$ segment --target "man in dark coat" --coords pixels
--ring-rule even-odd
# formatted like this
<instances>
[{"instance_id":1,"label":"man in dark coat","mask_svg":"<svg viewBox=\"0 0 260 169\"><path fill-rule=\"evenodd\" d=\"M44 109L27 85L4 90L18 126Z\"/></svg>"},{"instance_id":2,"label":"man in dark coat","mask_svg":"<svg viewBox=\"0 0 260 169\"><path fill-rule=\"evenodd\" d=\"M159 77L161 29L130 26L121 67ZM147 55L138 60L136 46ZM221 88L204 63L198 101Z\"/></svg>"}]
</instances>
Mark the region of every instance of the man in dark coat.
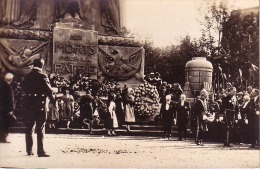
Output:
<instances>
[{"instance_id":1,"label":"man in dark coat","mask_svg":"<svg viewBox=\"0 0 260 169\"><path fill-rule=\"evenodd\" d=\"M251 141L252 143L251 148L255 148L257 141L259 145L259 141L259 108L259 90L254 88L255 89L252 89L251 95L250 95L252 99L251 98L250 105L250 111L248 115L248 122L249 128L251 135Z\"/></svg>"},{"instance_id":2,"label":"man in dark coat","mask_svg":"<svg viewBox=\"0 0 260 169\"><path fill-rule=\"evenodd\" d=\"M0 142L3 143L10 143L6 140L9 133L9 128L11 124L11 118L13 115L14 105L14 101L13 92L12 88L10 84L13 78L13 76L11 73L7 73L5 76L5 81L2 79L0 79Z\"/></svg>"},{"instance_id":3,"label":"man in dark coat","mask_svg":"<svg viewBox=\"0 0 260 169\"><path fill-rule=\"evenodd\" d=\"M182 141L182 136L184 136L184 139L187 140L187 128L189 117L190 109L190 103L186 101L186 96L185 94L181 94L180 96L180 100L176 105L177 118L178 132L178 136L179 136L178 140Z\"/></svg>"},{"instance_id":4,"label":"man in dark coat","mask_svg":"<svg viewBox=\"0 0 260 169\"><path fill-rule=\"evenodd\" d=\"M93 99L94 99L89 92L88 94L87 94L81 98L79 103L80 107L80 119L82 124L81 125L84 129L84 127L87 123L89 126L88 126L90 130L90 134L92 135L94 134L92 130L93 128L93 115L95 108L93 105Z\"/></svg>"},{"instance_id":5,"label":"man in dark coat","mask_svg":"<svg viewBox=\"0 0 260 169\"><path fill-rule=\"evenodd\" d=\"M170 139L172 129L173 121L175 114L175 106L171 101L171 97L172 96L168 95L166 97L166 102L164 103L162 103L160 111L160 115L162 119L162 122L164 134L164 138L166 138Z\"/></svg>"},{"instance_id":6,"label":"man in dark coat","mask_svg":"<svg viewBox=\"0 0 260 169\"><path fill-rule=\"evenodd\" d=\"M37 151L38 157L50 157L45 152L43 146L43 141L45 130L45 126L47 115L45 108L46 101L46 97L49 97L51 102L55 105L55 101L53 96L52 91L48 77L42 72L42 70L44 63L44 59L36 59L33 63L33 68L31 72L25 77L23 84L23 88L27 97L25 103L26 114L25 118L26 130L26 150L28 155L34 155L32 151L33 141L32 133L34 132L36 124L37 142L37 147L38 147Z\"/></svg>"},{"instance_id":7,"label":"man in dark coat","mask_svg":"<svg viewBox=\"0 0 260 169\"><path fill-rule=\"evenodd\" d=\"M223 98L223 104L222 104L224 112L224 119L226 127L226 136L224 144L225 147L231 147L231 145L230 144L233 132L235 119L239 112L238 101L237 103L236 92L236 88L234 87L230 87L228 90L228 94L227 96Z\"/></svg>"}]
</instances>

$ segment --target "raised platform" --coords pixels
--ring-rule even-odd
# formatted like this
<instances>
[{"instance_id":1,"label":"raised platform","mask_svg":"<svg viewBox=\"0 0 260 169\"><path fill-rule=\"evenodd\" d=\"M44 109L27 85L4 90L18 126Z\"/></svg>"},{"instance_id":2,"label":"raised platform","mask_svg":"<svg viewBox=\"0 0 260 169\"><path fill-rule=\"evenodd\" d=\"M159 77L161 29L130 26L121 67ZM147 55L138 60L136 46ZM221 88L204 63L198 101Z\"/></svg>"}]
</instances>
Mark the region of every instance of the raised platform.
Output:
<instances>
[{"instance_id":1,"label":"raised platform","mask_svg":"<svg viewBox=\"0 0 260 169\"><path fill-rule=\"evenodd\" d=\"M157 136L162 138L163 134L161 130L161 125L155 124L153 123L155 122L137 122L130 125L130 131L126 131L126 127L125 123L121 128L116 129L116 134L120 136L120 135L125 136ZM48 128L46 125L46 133L49 134L90 134L90 130L89 129L69 128L62 128L64 127L58 128ZM10 128L10 132L13 133L25 133L25 129L26 129L23 123L19 121L16 125ZM107 134L107 130L101 125L93 129L94 135L105 135ZM172 135L172 137L177 137L178 133L177 130L177 126L173 126ZM189 132L189 129L188 131L188 137L193 137L192 133Z\"/></svg>"}]
</instances>

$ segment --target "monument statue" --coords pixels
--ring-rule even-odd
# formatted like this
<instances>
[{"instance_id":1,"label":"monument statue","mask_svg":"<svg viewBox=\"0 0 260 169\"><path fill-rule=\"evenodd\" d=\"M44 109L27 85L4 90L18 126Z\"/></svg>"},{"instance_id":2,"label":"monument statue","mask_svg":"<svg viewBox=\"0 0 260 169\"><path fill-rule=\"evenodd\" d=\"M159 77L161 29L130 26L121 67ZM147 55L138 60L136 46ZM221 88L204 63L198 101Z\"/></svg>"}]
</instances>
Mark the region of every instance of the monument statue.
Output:
<instances>
[{"instance_id":1,"label":"monument statue","mask_svg":"<svg viewBox=\"0 0 260 169\"><path fill-rule=\"evenodd\" d=\"M18 27L21 26L28 28L29 27L33 26L35 19L36 21L37 11L37 4L36 0L27 0L21 5L20 6L21 14L19 20L15 22L13 22L13 25Z\"/></svg>"},{"instance_id":2,"label":"monument statue","mask_svg":"<svg viewBox=\"0 0 260 169\"><path fill-rule=\"evenodd\" d=\"M121 29L120 26L120 16L119 5L119 1L117 0L100 0L101 9L102 15L101 23L102 25L105 29L105 33L110 34L111 32L115 34L120 34Z\"/></svg>"}]
</instances>

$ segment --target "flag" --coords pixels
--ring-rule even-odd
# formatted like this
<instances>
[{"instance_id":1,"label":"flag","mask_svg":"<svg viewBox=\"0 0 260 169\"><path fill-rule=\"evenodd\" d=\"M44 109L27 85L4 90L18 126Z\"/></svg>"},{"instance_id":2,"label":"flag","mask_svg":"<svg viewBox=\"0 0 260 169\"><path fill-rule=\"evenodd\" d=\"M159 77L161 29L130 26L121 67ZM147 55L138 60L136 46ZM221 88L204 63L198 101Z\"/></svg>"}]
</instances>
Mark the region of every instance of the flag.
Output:
<instances>
[{"instance_id":1,"label":"flag","mask_svg":"<svg viewBox=\"0 0 260 169\"><path fill-rule=\"evenodd\" d=\"M219 69L222 74L222 69L219 65L218 67Z\"/></svg>"},{"instance_id":2,"label":"flag","mask_svg":"<svg viewBox=\"0 0 260 169\"><path fill-rule=\"evenodd\" d=\"M239 67L239 75L242 80L242 71Z\"/></svg>"},{"instance_id":3,"label":"flag","mask_svg":"<svg viewBox=\"0 0 260 169\"><path fill-rule=\"evenodd\" d=\"M258 67L252 63L251 62L251 66L254 72L258 71Z\"/></svg>"},{"instance_id":4,"label":"flag","mask_svg":"<svg viewBox=\"0 0 260 169\"><path fill-rule=\"evenodd\" d=\"M224 72L222 75L225 80L227 80L226 74Z\"/></svg>"}]
</instances>

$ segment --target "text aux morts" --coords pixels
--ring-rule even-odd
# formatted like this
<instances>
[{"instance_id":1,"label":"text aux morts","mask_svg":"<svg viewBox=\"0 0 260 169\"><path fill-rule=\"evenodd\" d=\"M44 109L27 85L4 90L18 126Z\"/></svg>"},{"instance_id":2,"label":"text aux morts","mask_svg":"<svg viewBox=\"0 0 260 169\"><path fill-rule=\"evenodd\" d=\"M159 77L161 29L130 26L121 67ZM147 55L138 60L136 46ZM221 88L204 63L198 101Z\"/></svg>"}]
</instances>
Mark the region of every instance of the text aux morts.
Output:
<instances>
[{"instance_id":1,"label":"text aux morts","mask_svg":"<svg viewBox=\"0 0 260 169\"><path fill-rule=\"evenodd\" d=\"M57 56L58 60L55 62L59 62L61 63L56 63L54 64L54 68L55 72L60 73L73 73L77 70L83 70L87 73L91 74L95 72L95 66L90 66L92 65L86 64L91 62L90 56L96 54L97 50L97 45L91 45L79 43L79 41L82 41L82 36L80 35L71 35L70 37L70 42L58 42L56 41L54 44L54 52L57 53L60 51L63 55ZM71 41L75 41L77 42L73 43ZM68 62L69 63L64 63L64 62Z\"/></svg>"}]
</instances>

